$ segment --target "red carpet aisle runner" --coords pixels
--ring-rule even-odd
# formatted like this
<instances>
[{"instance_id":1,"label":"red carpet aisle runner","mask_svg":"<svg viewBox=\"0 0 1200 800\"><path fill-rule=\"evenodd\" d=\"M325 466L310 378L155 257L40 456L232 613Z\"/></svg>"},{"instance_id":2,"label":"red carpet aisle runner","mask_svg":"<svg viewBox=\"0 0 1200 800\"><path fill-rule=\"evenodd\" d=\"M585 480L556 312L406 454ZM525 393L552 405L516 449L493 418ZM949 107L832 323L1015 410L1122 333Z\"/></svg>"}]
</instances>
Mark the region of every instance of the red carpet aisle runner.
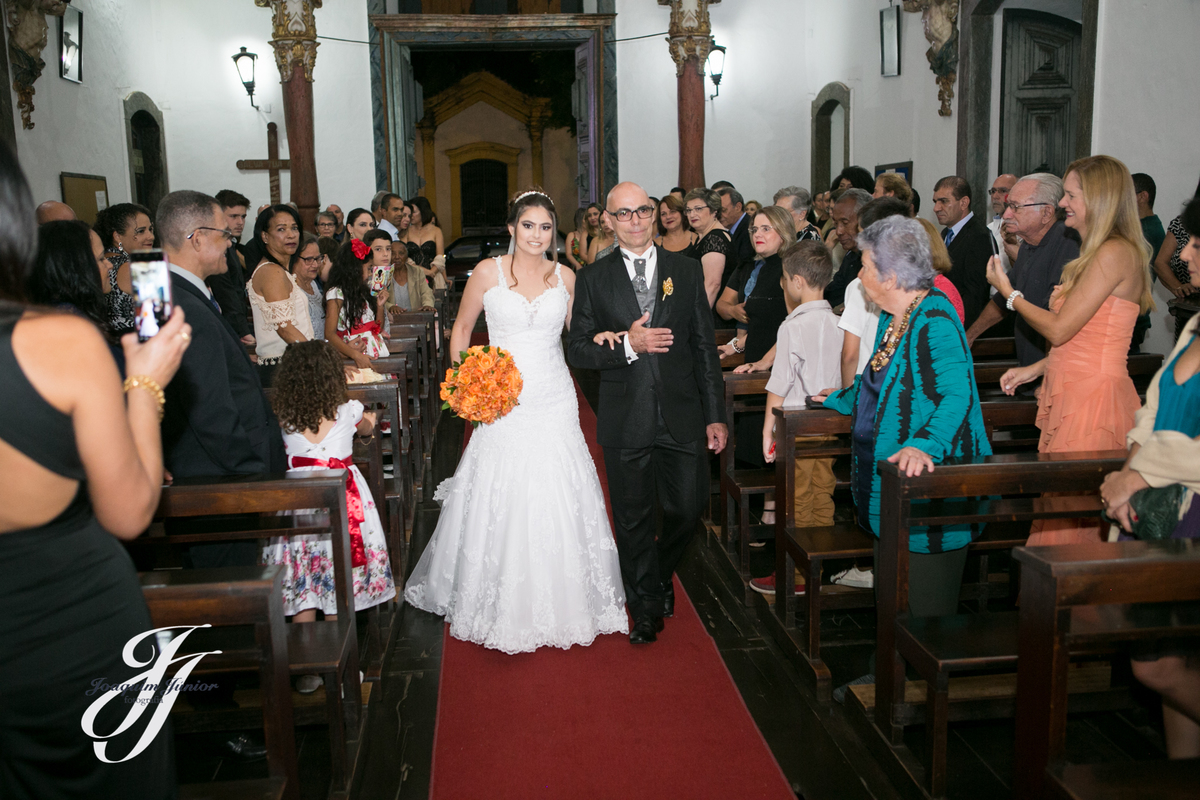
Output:
<instances>
[{"instance_id":1,"label":"red carpet aisle runner","mask_svg":"<svg viewBox=\"0 0 1200 800\"><path fill-rule=\"evenodd\" d=\"M742 700L716 648L678 581L676 612L655 644L634 648L623 634L600 636L590 647L543 648L534 653L511 656L448 637L444 641L430 796L436 800L558 798L569 800L753 800L760 798L791 800L795 797ZM596 443L596 417L580 393L580 422L604 485L602 450Z\"/></svg>"}]
</instances>

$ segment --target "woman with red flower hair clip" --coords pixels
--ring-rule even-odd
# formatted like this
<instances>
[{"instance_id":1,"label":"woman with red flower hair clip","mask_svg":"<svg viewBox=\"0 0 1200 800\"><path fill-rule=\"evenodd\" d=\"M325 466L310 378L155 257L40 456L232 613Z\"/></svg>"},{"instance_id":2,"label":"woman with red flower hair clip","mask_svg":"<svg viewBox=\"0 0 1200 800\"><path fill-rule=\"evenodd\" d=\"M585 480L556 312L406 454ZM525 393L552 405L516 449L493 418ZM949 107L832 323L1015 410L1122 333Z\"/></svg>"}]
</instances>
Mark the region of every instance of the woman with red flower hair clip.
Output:
<instances>
[{"instance_id":1,"label":"woman with red flower hair clip","mask_svg":"<svg viewBox=\"0 0 1200 800\"><path fill-rule=\"evenodd\" d=\"M325 337L337 351L363 369L371 368L371 358L383 358L389 355L379 320L383 319L389 292L384 288L372 297L368 283L373 269L377 262L383 265L390 264L390 235L383 231L371 230L360 240L352 238L342 245L330 273L326 294Z\"/></svg>"}]
</instances>

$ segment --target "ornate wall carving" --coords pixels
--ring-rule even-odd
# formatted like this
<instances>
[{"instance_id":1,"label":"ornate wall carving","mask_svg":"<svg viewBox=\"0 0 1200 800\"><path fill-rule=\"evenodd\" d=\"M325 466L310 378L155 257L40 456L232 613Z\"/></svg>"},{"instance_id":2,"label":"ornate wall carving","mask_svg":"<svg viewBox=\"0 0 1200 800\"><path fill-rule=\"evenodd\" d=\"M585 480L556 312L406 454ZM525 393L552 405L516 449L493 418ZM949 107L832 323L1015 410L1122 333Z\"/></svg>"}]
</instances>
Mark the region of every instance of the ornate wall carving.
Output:
<instances>
[{"instance_id":1,"label":"ornate wall carving","mask_svg":"<svg viewBox=\"0 0 1200 800\"><path fill-rule=\"evenodd\" d=\"M32 129L36 126L32 120L34 84L40 76L46 65L41 55L47 44L49 27L45 15L61 17L64 13L69 0L8 0L6 19L8 31L8 46L14 89L18 97L18 104L24 129Z\"/></svg>"},{"instance_id":2,"label":"ornate wall carving","mask_svg":"<svg viewBox=\"0 0 1200 800\"><path fill-rule=\"evenodd\" d=\"M904 0L903 9L909 12L921 12L925 35L931 45L926 55L939 87L940 116L952 116L951 104L958 66L959 32L958 28L959 0Z\"/></svg>"},{"instance_id":3,"label":"ornate wall carving","mask_svg":"<svg viewBox=\"0 0 1200 800\"><path fill-rule=\"evenodd\" d=\"M321 7L323 0L254 0L257 6L273 10L273 38L270 42L274 49L282 83L290 80L297 62L303 65L305 79L312 83L317 46L314 10Z\"/></svg>"},{"instance_id":4,"label":"ornate wall carving","mask_svg":"<svg viewBox=\"0 0 1200 800\"><path fill-rule=\"evenodd\" d=\"M677 68L677 76L682 76L685 64L689 59L696 58L696 67L701 77L704 75L705 63L711 47L711 26L708 9L709 5L716 4L721 0L658 0L659 5L669 6L671 10L668 40L671 54Z\"/></svg>"}]
</instances>

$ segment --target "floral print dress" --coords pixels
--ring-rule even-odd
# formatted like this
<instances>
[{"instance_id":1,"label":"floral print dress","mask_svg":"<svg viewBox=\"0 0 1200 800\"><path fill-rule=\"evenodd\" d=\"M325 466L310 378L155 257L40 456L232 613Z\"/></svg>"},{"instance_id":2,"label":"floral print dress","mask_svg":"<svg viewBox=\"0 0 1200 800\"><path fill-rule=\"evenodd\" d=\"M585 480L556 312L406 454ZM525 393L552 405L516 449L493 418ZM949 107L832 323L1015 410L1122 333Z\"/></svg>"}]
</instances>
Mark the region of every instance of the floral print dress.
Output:
<instances>
[{"instance_id":1,"label":"floral print dress","mask_svg":"<svg viewBox=\"0 0 1200 800\"><path fill-rule=\"evenodd\" d=\"M283 594L285 614L289 616L308 609L319 609L327 615L336 614L336 596L330 534L309 534L286 537L272 537L262 551L263 564L284 566ZM353 568L355 609L359 611L383 603L395 596L395 586L384 532L376 506L364 477L355 465L349 468L361 499L364 520L360 525L366 559L366 565ZM329 469L321 465L291 466L293 458L322 460L337 459L348 461L352 458L353 440L358 422L362 419L364 407L360 401L350 400L339 407L335 424L320 443L311 442L301 433L284 430L283 437L289 460L289 471L308 471ZM348 496L348 508L354 498Z\"/></svg>"}]
</instances>

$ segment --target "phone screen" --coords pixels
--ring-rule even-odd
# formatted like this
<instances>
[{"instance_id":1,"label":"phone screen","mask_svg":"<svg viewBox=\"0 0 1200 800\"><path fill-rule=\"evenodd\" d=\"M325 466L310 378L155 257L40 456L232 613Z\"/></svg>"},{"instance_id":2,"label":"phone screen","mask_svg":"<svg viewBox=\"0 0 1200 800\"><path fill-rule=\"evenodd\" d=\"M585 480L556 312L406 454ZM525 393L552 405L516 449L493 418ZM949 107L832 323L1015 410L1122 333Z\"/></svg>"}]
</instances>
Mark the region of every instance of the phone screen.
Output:
<instances>
[{"instance_id":1,"label":"phone screen","mask_svg":"<svg viewBox=\"0 0 1200 800\"><path fill-rule=\"evenodd\" d=\"M170 317L173 309L173 297L168 263L162 250L147 250L130 252L130 267L136 318L135 325L139 340L144 342L154 336Z\"/></svg>"}]
</instances>

